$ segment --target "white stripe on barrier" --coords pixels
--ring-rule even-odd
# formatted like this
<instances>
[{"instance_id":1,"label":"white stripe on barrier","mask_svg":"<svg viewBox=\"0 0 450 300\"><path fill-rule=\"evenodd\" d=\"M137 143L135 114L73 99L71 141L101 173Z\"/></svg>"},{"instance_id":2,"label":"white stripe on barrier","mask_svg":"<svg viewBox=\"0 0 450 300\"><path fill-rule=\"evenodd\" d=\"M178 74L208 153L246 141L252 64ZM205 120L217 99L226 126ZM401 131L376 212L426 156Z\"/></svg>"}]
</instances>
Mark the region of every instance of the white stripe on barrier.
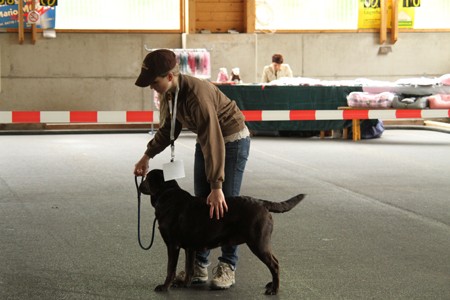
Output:
<instances>
[{"instance_id":1,"label":"white stripe on barrier","mask_svg":"<svg viewBox=\"0 0 450 300\"><path fill-rule=\"evenodd\" d=\"M100 123L126 123L126 112L124 111L98 111L97 118L97 122Z\"/></svg>"},{"instance_id":2,"label":"white stripe on barrier","mask_svg":"<svg viewBox=\"0 0 450 300\"><path fill-rule=\"evenodd\" d=\"M10 111L0 111L0 123L12 123L12 112Z\"/></svg>"},{"instance_id":3,"label":"white stripe on barrier","mask_svg":"<svg viewBox=\"0 0 450 300\"><path fill-rule=\"evenodd\" d=\"M341 110L316 110L315 113L315 119L318 120L343 120L343 111Z\"/></svg>"},{"instance_id":4,"label":"white stripe on barrier","mask_svg":"<svg viewBox=\"0 0 450 300\"><path fill-rule=\"evenodd\" d=\"M434 109L432 110L422 110L422 118L448 118L449 116L449 110L445 109Z\"/></svg>"},{"instance_id":5,"label":"white stripe on barrier","mask_svg":"<svg viewBox=\"0 0 450 300\"><path fill-rule=\"evenodd\" d=\"M381 110L369 110L369 111L368 115L369 119L396 119L396 111L394 110L385 110L379 109Z\"/></svg>"},{"instance_id":6,"label":"white stripe on barrier","mask_svg":"<svg viewBox=\"0 0 450 300\"><path fill-rule=\"evenodd\" d=\"M155 123L159 124L160 122L160 112L158 111L153 111L153 123Z\"/></svg>"},{"instance_id":7,"label":"white stripe on barrier","mask_svg":"<svg viewBox=\"0 0 450 300\"><path fill-rule=\"evenodd\" d=\"M68 111L41 111L40 114L40 122L43 123L66 123L70 122L70 112Z\"/></svg>"},{"instance_id":8,"label":"white stripe on barrier","mask_svg":"<svg viewBox=\"0 0 450 300\"><path fill-rule=\"evenodd\" d=\"M290 111L288 110L284 111L280 110L273 110L269 111L262 111L262 120L265 121L289 121L290 119Z\"/></svg>"}]
</instances>

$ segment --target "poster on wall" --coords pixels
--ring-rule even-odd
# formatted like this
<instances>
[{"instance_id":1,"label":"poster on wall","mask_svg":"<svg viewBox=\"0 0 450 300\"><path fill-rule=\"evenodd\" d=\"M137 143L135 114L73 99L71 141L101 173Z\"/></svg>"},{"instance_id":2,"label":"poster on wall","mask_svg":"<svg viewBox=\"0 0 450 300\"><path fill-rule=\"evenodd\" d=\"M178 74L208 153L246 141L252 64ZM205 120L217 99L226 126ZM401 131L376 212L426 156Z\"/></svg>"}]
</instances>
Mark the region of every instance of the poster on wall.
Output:
<instances>
[{"instance_id":1,"label":"poster on wall","mask_svg":"<svg viewBox=\"0 0 450 300\"><path fill-rule=\"evenodd\" d=\"M381 21L381 17L380 0L359 0L358 17L358 29L376 29L380 28ZM398 28L413 28L414 25L415 9L420 7L421 0L398 0ZM387 19L391 21L392 7L392 0L386 0L386 3L388 11ZM388 28L392 27L390 22L388 22Z\"/></svg>"},{"instance_id":2,"label":"poster on wall","mask_svg":"<svg viewBox=\"0 0 450 300\"><path fill-rule=\"evenodd\" d=\"M415 10L420 7L420 1L422 0L400 0L399 3L398 24L399 28L413 28L414 26Z\"/></svg>"},{"instance_id":3,"label":"poster on wall","mask_svg":"<svg viewBox=\"0 0 450 300\"><path fill-rule=\"evenodd\" d=\"M30 28L32 24L28 22L30 14L38 13L40 17L38 24L36 22L37 28L48 29L55 29L55 6L45 6L41 5L41 1L36 1L34 12L31 5L32 0L22 0L23 2L24 28ZM19 18L19 14L18 9L19 5L17 0L0 0L0 29L18 28Z\"/></svg>"}]
</instances>

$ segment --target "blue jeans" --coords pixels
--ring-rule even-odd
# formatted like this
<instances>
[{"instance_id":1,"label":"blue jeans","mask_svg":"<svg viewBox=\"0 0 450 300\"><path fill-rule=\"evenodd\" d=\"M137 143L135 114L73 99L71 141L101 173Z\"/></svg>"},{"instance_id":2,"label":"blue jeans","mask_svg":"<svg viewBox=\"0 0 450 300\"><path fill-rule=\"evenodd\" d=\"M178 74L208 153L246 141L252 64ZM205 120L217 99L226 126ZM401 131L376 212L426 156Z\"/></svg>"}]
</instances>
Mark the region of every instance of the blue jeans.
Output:
<instances>
[{"instance_id":1,"label":"blue jeans","mask_svg":"<svg viewBox=\"0 0 450 300\"><path fill-rule=\"evenodd\" d=\"M250 144L250 136L233 142L225 143L226 150L225 159L225 181L223 182L222 189L225 197L236 196L240 195L240 190L243 178L243 175L249 154ZM194 174L194 191L196 196L203 197L207 197L210 193L211 189L206 177L204 157L199 144L197 142L195 151ZM227 263L231 265L234 270L238 261L237 250L237 246L223 246L221 249L223 254L219 257L219 261ZM208 258L210 251L206 250L207 251L197 251L196 256L197 261L201 266L205 267L209 265L209 261Z\"/></svg>"}]
</instances>

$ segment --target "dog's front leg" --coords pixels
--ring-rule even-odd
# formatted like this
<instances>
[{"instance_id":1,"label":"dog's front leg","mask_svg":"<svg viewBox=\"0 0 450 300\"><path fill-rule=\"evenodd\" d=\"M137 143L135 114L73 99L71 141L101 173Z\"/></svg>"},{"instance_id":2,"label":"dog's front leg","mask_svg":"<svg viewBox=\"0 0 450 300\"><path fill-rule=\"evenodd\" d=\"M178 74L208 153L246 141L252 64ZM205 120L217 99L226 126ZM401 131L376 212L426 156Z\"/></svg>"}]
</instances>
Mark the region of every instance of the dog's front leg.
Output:
<instances>
[{"instance_id":1,"label":"dog's front leg","mask_svg":"<svg viewBox=\"0 0 450 300\"><path fill-rule=\"evenodd\" d=\"M179 254L180 249L178 246L168 245L167 246L168 258L167 271L167 275L164 284L160 285L158 285L155 289L155 291L168 291L168 289L174 279L176 275L176 270Z\"/></svg>"},{"instance_id":2,"label":"dog's front leg","mask_svg":"<svg viewBox=\"0 0 450 300\"><path fill-rule=\"evenodd\" d=\"M185 249L185 274L186 272L184 283L185 286L188 287L191 285L193 276L194 274L194 270L195 254L196 254L195 250L189 249Z\"/></svg>"}]
</instances>

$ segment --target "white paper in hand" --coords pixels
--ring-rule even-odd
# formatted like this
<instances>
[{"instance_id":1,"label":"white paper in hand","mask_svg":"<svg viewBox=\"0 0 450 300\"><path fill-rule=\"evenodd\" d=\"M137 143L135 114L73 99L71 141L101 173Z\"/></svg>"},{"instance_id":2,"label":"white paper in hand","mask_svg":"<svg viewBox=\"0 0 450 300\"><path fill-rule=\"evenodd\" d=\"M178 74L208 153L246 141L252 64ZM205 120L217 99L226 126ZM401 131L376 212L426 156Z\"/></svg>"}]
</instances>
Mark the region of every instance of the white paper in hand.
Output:
<instances>
[{"instance_id":1,"label":"white paper in hand","mask_svg":"<svg viewBox=\"0 0 450 300\"><path fill-rule=\"evenodd\" d=\"M163 170L164 180L167 181L175 179L184 178L185 176L184 165L182 160L173 160L175 161L163 164Z\"/></svg>"}]
</instances>

